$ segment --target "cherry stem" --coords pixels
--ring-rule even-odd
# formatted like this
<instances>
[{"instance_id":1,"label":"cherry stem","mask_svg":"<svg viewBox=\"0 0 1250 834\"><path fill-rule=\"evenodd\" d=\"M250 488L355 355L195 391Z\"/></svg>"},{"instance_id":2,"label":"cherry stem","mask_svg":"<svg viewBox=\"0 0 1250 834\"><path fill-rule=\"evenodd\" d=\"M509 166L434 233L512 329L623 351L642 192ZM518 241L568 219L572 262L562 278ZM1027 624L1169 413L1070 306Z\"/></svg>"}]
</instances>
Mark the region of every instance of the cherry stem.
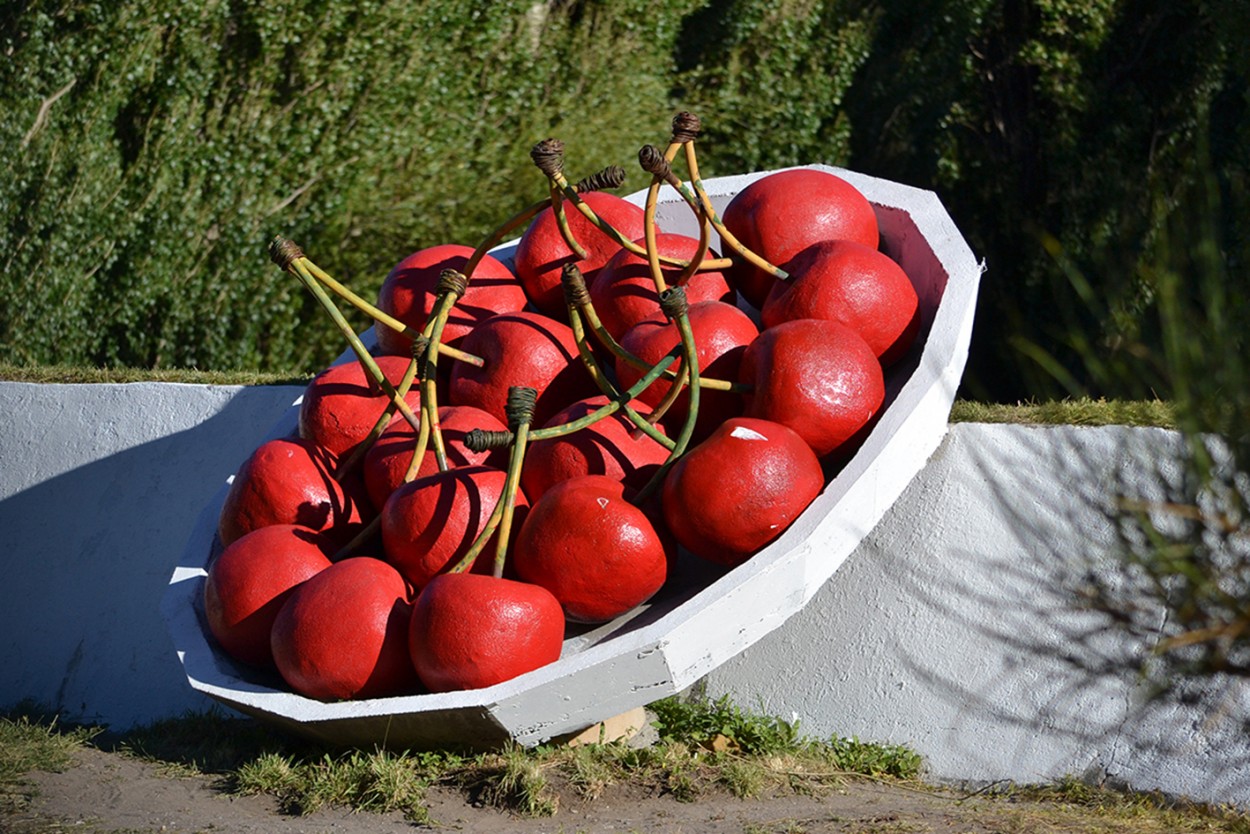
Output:
<instances>
[{"instance_id":1,"label":"cherry stem","mask_svg":"<svg viewBox=\"0 0 1250 834\"><path fill-rule=\"evenodd\" d=\"M397 409L394 401L390 401L364 439L353 447L348 456L340 460L335 472L336 479L340 480L359 464L390 423ZM415 355L410 361L396 390L400 398L406 398L412 384L417 377L419 362Z\"/></svg>"},{"instance_id":2,"label":"cherry stem","mask_svg":"<svg viewBox=\"0 0 1250 834\"><path fill-rule=\"evenodd\" d=\"M445 471L449 468L437 407L437 360L443 332L451 311L458 299L462 297L467 289L468 281L465 275L454 270L448 269L441 273L437 288L438 299L434 312L426 326L430 343L426 349L423 371L422 408L432 441L439 471ZM414 462L409 465L421 466L414 454Z\"/></svg>"},{"instance_id":3,"label":"cherry stem","mask_svg":"<svg viewBox=\"0 0 1250 834\"><path fill-rule=\"evenodd\" d=\"M627 350L606 330L598 316L588 292L577 297L577 303L588 327L599 342L605 348L615 357L640 370L644 370L652 367L647 362ZM754 386L718 379L701 377L698 382L699 387L715 390L743 394L750 393ZM666 369L662 375L670 381L677 379L678 372Z\"/></svg>"},{"instance_id":4,"label":"cherry stem","mask_svg":"<svg viewBox=\"0 0 1250 834\"><path fill-rule=\"evenodd\" d=\"M492 249L500 243L512 232L521 227L526 225L543 210L550 205L550 199L544 199L536 202L518 212L490 233L479 245L464 267L464 274L471 277L478 265L488 253Z\"/></svg>"},{"instance_id":5,"label":"cherry stem","mask_svg":"<svg viewBox=\"0 0 1250 834\"><path fill-rule=\"evenodd\" d=\"M479 429L472 431L466 441L467 445L477 451L483 451L495 445L475 447L474 435L494 437L505 434L504 440L512 445L504 490L494 507L484 527L458 562L449 569L447 573L463 573L471 569L493 535L499 530L493 573L497 578L502 577L517 491L526 448L530 438L529 426L533 416L533 407L537 392L532 388L514 386L509 389L507 411L512 432L484 432Z\"/></svg>"},{"instance_id":6,"label":"cherry stem","mask_svg":"<svg viewBox=\"0 0 1250 834\"><path fill-rule=\"evenodd\" d=\"M274 239L270 246L271 258L283 269L294 273L313 294L332 319L354 352L369 378L379 385L414 429L419 431L420 421L411 408L382 372L351 326L318 281L308 271L304 254L295 243L279 236Z\"/></svg>"},{"instance_id":7,"label":"cherry stem","mask_svg":"<svg viewBox=\"0 0 1250 834\"><path fill-rule=\"evenodd\" d=\"M534 442L566 436L574 433L610 416L623 408L658 378L668 366L679 359L684 347L678 344L629 389L596 410L575 420L539 429L531 429L528 434L529 441ZM476 429L466 437L466 445L475 451L484 451L494 448L501 448L511 443L514 437L510 431L492 432ZM667 449L672 449L676 442L645 421L640 414L636 424Z\"/></svg>"},{"instance_id":8,"label":"cherry stem","mask_svg":"<svg viewBox=\"0 0 1250 834\"><path fill-rule=\"evenodd\" d=\"M581 199L578 186L570 184L563 172L563 143L555 139L548 139L536 144L531 151L531 157L537 166L563 194L565 200L572 203L593 225L612 240L635 255L647 257L647 249L625 237L616 227L604 220L586 203ZM712 270L723 269L733 264L729 258L698 263L697 268L701 270ZM690 265L690 260L671 258L662 256L661 260L665 265L682 268Z\"/></svg>"},{"instance_id":9,"label":"cherry stem","mask_svg":"<svg viewBox=\"0 0 1250 834\"><path fill-rule=\"evenodd\" d=\"M655 219L659 189L665 178L657 171L652 173L652 181L647 194L644 211L644 225L645 247L648 264L657 294L664 292L667 288L661 267L656 238L657 232ZM681 145L670 143L669 147L660 158L665 163L662 167L666 169ZM659 152L651 146L645 146L639 157ZM700 257L692 260L692 264L702 260L702 252ZM645 161L642 166L647 169Z\"/></svg>"},{"instance_id":10,"label":"cherry stem","mask_svg":"<svg viewBox=\"0 0 1250 834\"><path fill-rule=\"evenodd\" d=\"M702 210L715 228L724 244L735 251L752 264L780 280L789 280L789 274L780 267L771 263L745 246L727 229L715 210L700 178L696 152L693 140L685 143L685 156L691 182ZM693 207L695 198L686 187L678 187L679 192Z\"/></svg>"},{"instance_id":11,"label":"cherry stem","mask_svg":"<svg viewBox=\"0 0 1250 834\"><path fill-rule=\"evenodd\" d=\"M536 389L522 386L512 386L508 393L507 413L510 428L514 435L504 492L500 499L503 509L498 530L493 574L497 578L502 577L511 533L512 522L515 514L515 501L529 438L530 425L533 419L537 393Z\"/></svg>"},{"instance_id":12,"label":"cherry stem","mask_svg":"<svg viewBox=\"0 0 1250 834\"><path fill-rule=\"evenodd\" d=\"M685 288L678 286L669 289L661 299L665 311L675 321L680 335L685 368L689 375L689 403L687 416L669 456L635 497L633 503L638 506L644 504L662 484L670 468L684 453L690 441L696 424L700 400L699 363L694 335L688 318Z\"/></svg>"},{"instance_id":13,"label":"cherry stem","mask_svg":"<svg viewBox=\"0 0 1250 834\"><path fill-rule=\"evenodd\" d=\"M565 210L562 193L553 180L550 184L550 194L551 204L558 229L566 245L579 261L587 258L588 254L575 237L569 225L567 214Z\"/></svg>"},{"instance_id":14,"label":"cherry stem","mask_svg":"<svg viewBox=\"0 0 1250 834\"><path fill-rule=\"evenodd\" d=\"M574 265L570 264L563 269L562 276L570 324L581 361L604 395L613 401L621 398L622 394L603 371L592 351L578 307L581 299L586 293L585 281ZM653 426L655 421L643 417L628 404L637 393L619 403L627 418L638 428L670 449L673 441ZM659 366L661 372L664 368L665 363Z\"/></svg>"},{"instance_id":15,"label":"cherry stem","mask_svg":"<svg viewBox=\"0 0 1250 834\"><path fill-rule=\"evenodd\" d=\"M305 258L305 265L310 273L319 281L358 310L368 315L377 322L394 330L411 339L416 339L420 333L405 323L391 316L367 301L339 282L315 264ZM451 346L440 344L439 350L441 354L477 367L484 367L484 362L481 358Z\"/></svg>"},{"instance_id":16,"label":"cherry stem","mask_svg":"<svg viewBox=\"0 0 1250 834\"><path fill-rule=\"evenodd\" d=\"M381 527L381 515L379 514L373 517L353 538L330 557L330 562L338 562L360 551L365 544L378 533Z\"/></svg>"},{"instance_id":17,"label":"cherry stem","mask_svg":"<svg viewBox=\"0 0 1250 834\"><path fill-rule=\"evenodd\" d=\"M661 164L659 155L645 147L640 151L639 160L644 169L653 174L653 178L665 181L681 195L682 183L672 170L671 164L679 149L693 144L701 130L701 122L694 114L682 111L675 115L672 125L672 134L669 145L663 155ZM697 271L697 265L705 261L710 243L712 224L702 207L687 199L687 204L694 214L699 226L699 245L690 265L684 268L674 283L681 285L687 283Z\"/></svg>"}]
</instances>

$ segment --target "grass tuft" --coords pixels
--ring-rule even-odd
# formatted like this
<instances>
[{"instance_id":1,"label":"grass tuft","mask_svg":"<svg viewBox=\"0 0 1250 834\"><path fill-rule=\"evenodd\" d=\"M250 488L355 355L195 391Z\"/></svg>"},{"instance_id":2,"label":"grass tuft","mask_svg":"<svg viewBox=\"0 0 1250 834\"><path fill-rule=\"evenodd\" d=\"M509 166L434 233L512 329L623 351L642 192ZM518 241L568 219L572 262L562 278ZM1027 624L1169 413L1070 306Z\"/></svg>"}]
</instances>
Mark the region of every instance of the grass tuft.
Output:
<instances>
[{"instance_id":1,"label":"grass tuft","mask_svg":"<svg viewBox=\"0 0 1250 834\"><path fill-rule=\"evenodd\" d=\"M96 728L62 728L55 716L48 721L22 712L0 717L0 786L17 784L25 774L34 771L63 772L72 765L75 752L101 732Z\"/></svg>"},{"instance_id":2,"label":"grass tuft","mask_svg":"<svg viewBox=\"0 0 1250 834\"><path fill-rule=\"evenodd\" d=\"M365 812L400 813L415 825L433 825L427 805L428 790L436 784L465 792L466 798L530 818L555 815L563 792L593 802L616 784L629 783L634 790L691 802L712 791L747 799L778 793L822 794L858 777L891 782L929 794L931 787L905 783L920 775L921 758L906 747L866 743L853 738L813 739L798 733L797 724L740 710L724 699L684 701L669 698L655 706L664 730L659 743L635 749L624 742L525 749L512 744L499 752L463 755L448 751L329 750L276 735L254 720L229 718L216 710L155 724L110 741L115 750L163 765L166 773L207 772L218 774L227 793L272 795L283 813L301 815L332 806ZM1156 794L1117 791L1069 778L1041 786L996 785L954 800L965 820L975 820L982 830L1031 832L1098 831L1108 834L1186 834L1193 831L1250 834L1250 816L1238 810L1173 800ZM60 770L72 765L74 750L105 738L97 729L66 729L50 716L27 711L0 717L0 825L24 811L29 792L20 781L32 770ZM928 830L908 819L888 815L853 821L860 834ZM744 830L798 833L811 821L782 819Z\"/></svg>"},{"instance_id":3,"label":"grass tuft","mask_svg":"<svg viewBox=\"0 0 1250 834\"><path fill-rule=\"evenodd\" d=\"M514 810L526 817L553 816L558 808L558 797L549 790L549 783L543 771L549 757L540 752L533 754L518 746L509 744L498 754L486 757L483 761L482 796L487 802L500 808Z\"/></svg>"},{"instance_id":4,"label":"grass tuft","mask_svg":"<svg viewBox=\"0 0 1250 834\"><path fill-rule=\"evenodd\" d=\"M179 368L151 369L124 367L96 367L61 365L24 365L0 361L0 380L7 381L46 384L88 384L154 382L206 385L284 385L305 386L313 378L311 373L240 371L206 371Z\"/></svg>"},{"instance_id":5,"label":"grass tuft","mask_svg":"<svg viewBox=\"0 0 1250 834\"><path fill-rule=\"evenodd\" d=\"M958 400L953 404L950 422L967 422L1033 425L1056 425L1157 427L1175 429L1177 425L1174 409L1170 403L1159 400L1111 400L1087 398L1076 398L1033 403L1019 403L1011 405Z\"/></svg>"}]
</instances>

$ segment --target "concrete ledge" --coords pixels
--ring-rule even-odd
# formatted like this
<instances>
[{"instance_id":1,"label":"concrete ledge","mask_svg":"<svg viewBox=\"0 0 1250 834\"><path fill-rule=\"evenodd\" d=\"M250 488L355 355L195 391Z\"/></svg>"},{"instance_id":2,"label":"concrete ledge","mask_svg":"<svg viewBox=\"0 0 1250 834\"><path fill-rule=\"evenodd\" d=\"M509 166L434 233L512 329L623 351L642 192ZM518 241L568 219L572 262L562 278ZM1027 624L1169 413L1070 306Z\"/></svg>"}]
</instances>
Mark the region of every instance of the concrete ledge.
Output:
<instances>
[{"instance_id":1,"label":"concrete ledge","mask_svg":"<svg viewBox=\"0 0 1250 834\"><path fill-rule=\"evenodd\" d=\"M1109 487L1118 482L1145 488L1155 467L1180 450L1176 434L1148 429L1033 428L960 424L868 537L798 615L705 678L710 693L800 720L803 730L909 744L925 756L935 779L1038 781L1076 772L1207 800L1250 805L1250 745L1237 719L1250 704L1246 691L1206 684L1170 701L1149 701L1127 664L1149 648L1103 632L1065 593L1081 569L1101 565L1111 532L1101 511ZM301 392L297 389L142 384L48 386L0 382L0 408L9 418L0 430L0 512L9 576L0 588L0 707L29 698L60 709L70 719L108 723L118 730L213 704L188 686L159 613L160 599L197 516L253 446L257 426L272 426ZM1214 698L1223 698L1224 719L1208 709Z\"/></svg>"}]
</instances>

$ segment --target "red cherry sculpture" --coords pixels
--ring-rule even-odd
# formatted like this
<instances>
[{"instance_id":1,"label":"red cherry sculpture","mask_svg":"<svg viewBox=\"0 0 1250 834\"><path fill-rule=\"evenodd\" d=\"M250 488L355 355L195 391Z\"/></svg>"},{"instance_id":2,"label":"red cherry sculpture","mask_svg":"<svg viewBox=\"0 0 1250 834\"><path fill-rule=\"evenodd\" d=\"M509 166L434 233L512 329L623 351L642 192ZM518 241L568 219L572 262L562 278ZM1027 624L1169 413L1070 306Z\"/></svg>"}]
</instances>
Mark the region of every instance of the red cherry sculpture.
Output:
<instances>
[{"instance_id":1,"label":"red cherry sculpture","mask_svg":"<svg viewBox=\"0 0 1250 834\"><path fill-rule=\"evenodd\" d=\"M568 247L559 230L554 212L549 207L537 215L519 240L514 257L516 273L534 307L545 314L560 317L566 308L561 281L562 267L567 263L577 263L588 283L592 281L600 268L621 248L617 242L596 227L569 201L563 206L573 236L587 253L587 258L579 261ZM601 218L617 229L626 240L636 240L644 235L644 213L642 209L616 196L601 192L591 192L581 195L581 199Z\"/></svg>"},{"instance_id":2,"label":"red cherry sculpture","mask_svg":"<svg viewBox=\"0 0 1250 834\"><path fill-rule=\"evenodd\" d=\"M296 588L280 610L273 626L271 643L274 659L282 678L298 693L323 701L372 698L412 692L419 687L408 651L408 626L412 610L404 580L388 563L369 557L353 557L331 565Z\"/></svg>"},{"instance_id":3,"label":"red cherry sculpture","mask_svg":"<svg viewBox=\"0 0 1250 834\"><path fill-rule=\"evenodd\" d=\"M744 350L759 335L756 326L742 310L723 302L707 301L688 306L688 316L696 344L701 377L736 380ZM621 341L622 347L651 365L659 361L681 341L676 323L668 321L662 312L645 319L628 332ZM742 397L734 393L706 389L701 390L700 407L694 435L695 440L705 437L724 420L742 413L744 406ZM689 394L684 390L663 420L671 434L678 432L688 410ZM639 398L653 407L659 405L672 384L661 378L641 393ZM622 388L629 388L642 377L643 371L618 358L615 368Z\"/></svg>"},{"instance_id":4,"label":"red cherry sculpture","mask_svg":"<svg viewBox=\"0 0 1250 834\"><path fill-rule=\"evenodd\" d=\"M455 363L450 382L449 400L452 404L473 406L489 412L501 422L507 423L506 406L508 388L519 386L535 388L539 394L534 414L534 425L543 425L568 403L595 395L599 391L579 360L575 338L569 326L537 313L520 312L496 315L478 326L462 344L461 348L484 359L484 367L480 368L464 363Z\"/></svg>"},{"instance_id":5,"label":"red cherry sculpture","mask_svg":"<svg viewBox=\"0 0 1250 834\"><path fill-rule=\"evenodd\" d=\"M483 530L504 489L506 473L494 468L473 466L456 468L415 480L398 488L387 501L381 512L382 540L387 559L416 589L425 586L434 576L455 566ZM493 569L496 537L492 537L476 560L474 570L480 573L490 573ZM525 495L517 490L513 531L518 529L528 505Z\"/></svg>"},{"instance_id":6,"label":"red cherry sculpture","mask_svg":"<svg viewBox=\"0 0 1250 834\"><path fill-rule=\"evenodd\" d=\"M619 341L629 329L641 321L659 312L659 301L647 258L621 248L598 273L588 289L596 313L607 331ZM720 271L697 272L685 286L689 304L714 300L736 305L736 293L729 285L724 275ZM660 234L656 236L657 251L664 256L681 259L692 259L697 253L699 240L682 235ZM662 273L668 286L674 285L682 270L675 267L662 267ZM709 250L706 257L717 258L718 254ZM645 237L635 242L644 246Z\"/></svg>"},{"instance_id":7,"label":"red cherry sculpture","mask_svg":"<svg viewBox=\"0 0 1250 834\"><path fill-rule=\"evenodd\" d=\"M642 487L668 456L668 450L647 435L637 431L633 423L618 411L611 416L598 421L586 428L564 436L533 442L529 445L520 483L530 501L536 501L554 484L583 475L603 475L637 489ZM580 401L569 406L548 422L546 426L556 426L580 419L607 404L608 398L601 396ZM643 416L650 412L650 407L636 399L630 405Z\"/></svg>"},{"instance_id":8,"label":"red cherry sculpture","mask_svg":"<svg viewBox=\"0 0 1250 834\"><path fill-rule=\"evenodd\" d=\"M371 382L360 363L353 359L325 369L306 386L299 412L299 435L340 457L365 438L390 403L390 399L382 389ZM378 356L374 360L388 381L397 388L407 370L410 358L398 356ZM419 385L415 381L404 398L415 413L419 413L420 403Z\"/></svg>"},{"instance_id":9,"label":"red cherry sculpture","mask_svg":"<svg viewBox=\"0 0 1250 834\"><path fill-rule=\"evenodd\" d=\"M624 485L602 475L589 475L567 480L553 486L534 504L524 522L514 548L513 563L519 578L547 588L561 602L567 620L590 623L607 622L646 601L662 586L666 578L668 561L663 541L644 512L624 499Z\"/></svg>"},{"instance_id":10,"label":"red cherry sculpture","mask_svg":"<svg viewBox=\"0 0 1250 834\"><path fill-rule=\"evenodd\" d=\"M271 628L281 606L295 587L331 565L324 549L328 544L321 535L309 529L293 525L276 525L258 529L239 538L223 551L209 568L204 588L205 615L211 632L227 653L236 660L255 666L273 666L273 658L270 643Z\"/></svg>"},{"instance_id":11,"label":"red cherry sculpture","mask_svg":"<svg viewBox=\"0 0 1250 834\"><path fill-rule=\"evenodd\" d=\"M373 505L381 508L393 491L403 484L415 448L417 433L403 418L396 417L365 455L363 473L365 485ZM440 426L449 465L453 467L502 464L506 463L506 454L501 450L474 452L465 447L465 436L475 428L491 431L502 431L507 428L491 415L479 409L467 406L442 406L438 409ZM422 477L439 472L431 440L415 477Z\"/></svg>"},{"instance_id":12,"label":"red cherry sculpture","mask_svg":"<svg viewBox=\"0 0 1250 834\"><path fill-rule=\"evenodd\" d=\"M690 450L668 471L662 491L662 504L665 522L679 543L693 554L720 565L737 566L781 534L824 488L823 472L819 461L806 442L791 429L771 421L742 417L726 421L707 439Z\"/></svg>"},{"instance_id":13,"label":"red cherry sculpture","mask_svg":"<svg viewBox=\"0 0 1250 834\"><path fill-rule=\"evenodd\" d=\"M362 527L362 507L369 507L362 491L350 486L346 488L331 476L337 462L335 456L307 440L286 438L268 441L255 450L236 474L223 504L218 530L222 543L227 546L248 532L273 524L295 524L327 533L335 543L345 543Z\"/></svg>"},{"instance_id":14,"label":"red cherry sculpture","mask_svg":"<svg viewBox=\"0 0 1250 834\"><path fill-rule=\"evenodd\" d=\"M460 573L438 575L424 588L416 600L409 630L410 657L423 683L433 692L441 692L482 688L506 681L559 659L561 653L565 623L560 604L550 592L537 585L485 575Z\"/></svg>"},{"instance_id":15,"label":"red cherry sculpture","mask_svg":"<svg viewBox=\"0 0 1250 834\"><path fill-rule=\"evenodd\" d=\"M884 399L883 369L872 350L854 330L835 322L804 319L787 322L765 330L743 355L739 380L754 386L752 394L746 396L746 415L776 421L794 429L820 458L827 456L861 431L878 412Z\"/></svg>"},{"instance_id":16,"label":"red cherry sculpture","mask_svg":"<svg viewBox=\"0 0 1250 834\"><path fill-rule=\"evenodd\" d=\"M848 239L876 249L879 243L878 223L871 205L859 191L843 179L827 172L809 169L793 169L772 174L755 181L733 198L722 215L725 226L739 242L774 265L782 266L809 245L821 240ZM762 306L775 279L770 274L735 256L735 265L727 274L745 299L757 308Z\"/></svg>"},{"instance_id":17,"label":"red cherry sculpture","mask_svg":"<svg viewBox=\"0 0 1250 834\"><path fill-rule=\"evenodd\" d=\"M452 244L441 244L414 252L399 262L384 279L378 295L378 307L418 331L423 329L433 311L437 300L436 289L443 269L462 271L475 250L470 247ZM500 312L519 311L525 307L527 298L522 286L505 264L487 254L479 263L470 279L465 295L458 299L444 328L441 341L454 346L480 322ZM411 339L385 325L377 325L375 329L379 348L383 353L407 356L411 355Z\"/></svg>"},{"instance_id":18,"label":"red cherry sculpture","mask_svg":"<svg viewBox=\"0 0 1250 834\"><path fill-rule=\"evenodd\" d=\"M851 241L820 241L803 250L784 266L791 277L787 282L775 282L761 312L761 319L766 328L791 320L812 318L839 322L854 329L869 345L885 367L902 357L913 342L919 326L917 294L909 278L899 265L881 251Z\"/></svg>"}]
</instances>

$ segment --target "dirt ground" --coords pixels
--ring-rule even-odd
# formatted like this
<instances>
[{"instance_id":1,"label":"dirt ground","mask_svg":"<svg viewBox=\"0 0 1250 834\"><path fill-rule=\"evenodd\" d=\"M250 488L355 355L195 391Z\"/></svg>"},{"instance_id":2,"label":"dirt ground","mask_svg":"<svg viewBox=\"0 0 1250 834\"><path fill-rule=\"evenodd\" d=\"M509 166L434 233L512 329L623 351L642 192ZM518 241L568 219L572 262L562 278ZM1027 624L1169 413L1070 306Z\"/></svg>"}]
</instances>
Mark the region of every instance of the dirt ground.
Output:
<instances>
[{"instance_id":1,"label":"dirt ground","mask_svg":"<svg viewBox=\"0 0 1250 834\"><path fill-rule=\"evenodd\" d=\"M582 801L572 791L562 792L556 815L543 818L523 818L494 808L476 806L457 790L432 789L427 797L433 828L445 831L588 834L615 832L646 834L697 834L719 832L738 834L812 834L851 831L857 834L902 834L906 832L986 834L992 832L1036 830L1016 816L1013 803L858 779L818 796L780 794L743 800L724 794L708 794L693 802L681 802L668 795L652 795L630 785L613 785L593 802ZM75 831L96 834L197 834L320 834L380 834L423 829L400 816L331 810L300 817L282 815L272 797L226 795L215 776L173 777L152 764L87 746L78 752L78 765L62 773L33 773L28 776L36 797L0 816L0 833L17 834Z\"/></svg>"}]
</instances>

